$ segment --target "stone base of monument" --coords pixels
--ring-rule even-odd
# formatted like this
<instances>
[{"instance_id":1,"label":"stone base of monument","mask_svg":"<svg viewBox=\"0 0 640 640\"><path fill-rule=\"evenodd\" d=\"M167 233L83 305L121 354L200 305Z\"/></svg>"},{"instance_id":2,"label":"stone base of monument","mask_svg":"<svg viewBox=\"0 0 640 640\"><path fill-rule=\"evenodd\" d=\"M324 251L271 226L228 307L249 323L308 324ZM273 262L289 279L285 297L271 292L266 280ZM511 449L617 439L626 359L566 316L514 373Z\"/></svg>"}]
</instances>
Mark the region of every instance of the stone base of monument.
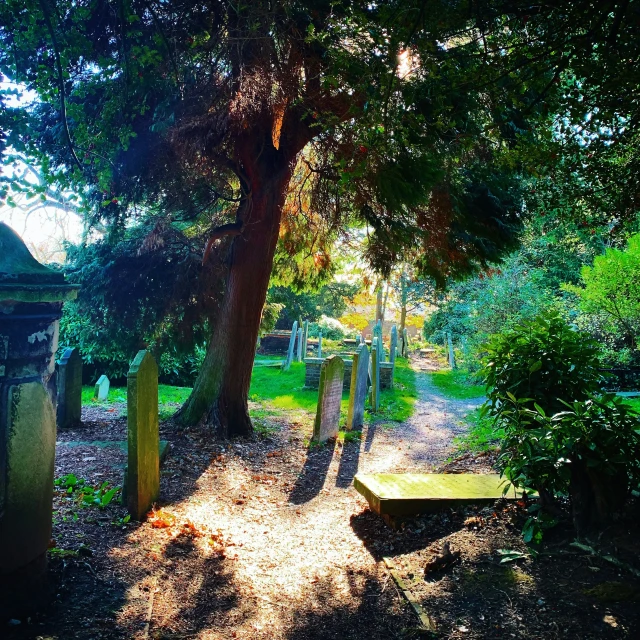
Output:
<instances>
[{"instance_id":1,"label":"stone base of monument","mask_svg":"<svg viewBox=\"0 0 640 640\"><path fill-rule=\"evenodd\" d=\"M500 498L515 500L522 498L522 492L511 489L505 496L503 490L506 481L496 474L481 475L477 474L357 474L354 479L354 488L366 498L372 511L380 515L391 526L396 526L402 518L412 517L449 508L466 505L488 505Z\"/></svg>"}]
</instances>

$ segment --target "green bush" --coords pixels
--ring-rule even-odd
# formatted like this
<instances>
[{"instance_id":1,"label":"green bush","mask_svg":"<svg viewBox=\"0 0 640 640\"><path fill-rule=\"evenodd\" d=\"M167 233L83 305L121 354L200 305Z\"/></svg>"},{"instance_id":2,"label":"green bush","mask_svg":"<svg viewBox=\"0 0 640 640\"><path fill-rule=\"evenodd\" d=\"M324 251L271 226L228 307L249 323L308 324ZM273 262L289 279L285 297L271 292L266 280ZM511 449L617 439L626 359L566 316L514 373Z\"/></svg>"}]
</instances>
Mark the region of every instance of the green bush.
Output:
<instances>
[{"instance_id":1,"label":"green bush","mask_svg":"<svg viewBox=\"0 0 640 640\"><path fill-rule=\"evenodd\" d=\"M564 409L563 401L583 400L590 394L599 390L603 378L598 368L598 346L589 336L570 327L556 310L542 312L532 319L520 323L514 329L491 336L484 346L486 354L481 375L490 389L488 396L492 409L499 414L500 404L509 392L519 399L529 399L525 405L531 410L535 401L549 415Z\"/></svg>"},{"instance_id":2,"label":"green bush","mask_svg":"<svg viewBox=\"0 0 640 640\"><path fill-rule=\"evenodd\" d=\"M602 528L626 498L631 480L640 476L640 442L637 413L620 399L610 395L597 396L602 375L598 372L598 346L584 334L569 327L556 312L545 312L507 332L494 336L485 347L488 353L483 372L489 391L485 412L494 418L496 427L504 430L499 466L501 473L516 487L538 490L540 501L532 507L532 515L525 528L525 539L539 541L543 525L550 519L549 510L557 497L570 496L574 523L579 535L587 535Z\"/></svg>"}]
</instances>

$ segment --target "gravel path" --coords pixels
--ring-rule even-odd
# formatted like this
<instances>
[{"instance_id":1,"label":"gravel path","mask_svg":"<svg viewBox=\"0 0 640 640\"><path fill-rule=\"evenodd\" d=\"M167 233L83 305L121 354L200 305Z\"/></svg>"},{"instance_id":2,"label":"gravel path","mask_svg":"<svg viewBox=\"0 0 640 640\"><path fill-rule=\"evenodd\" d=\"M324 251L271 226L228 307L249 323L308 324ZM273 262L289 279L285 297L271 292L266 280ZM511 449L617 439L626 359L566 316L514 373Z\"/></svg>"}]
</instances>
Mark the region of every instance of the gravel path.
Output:
<instances>
[{"instance_id":1,"label":"gravel path","mask_svg":"<svg viewBox=\"0 0 640 640\"><path fill-rule=\"evenodd\" d=\"M359 468L359 472L375 473L384 472L427 472L442 464L453 451L453 439L468 430L463 418L471 411L482 404L484 398L458 400L445 398L423 371L437 370L435 363L422 359L416 359L411 363L417 373L416 382L419 397L412 417L406 422L399 425L380 423L370 425L364 430Z\"/></svg>"}]
</instances>

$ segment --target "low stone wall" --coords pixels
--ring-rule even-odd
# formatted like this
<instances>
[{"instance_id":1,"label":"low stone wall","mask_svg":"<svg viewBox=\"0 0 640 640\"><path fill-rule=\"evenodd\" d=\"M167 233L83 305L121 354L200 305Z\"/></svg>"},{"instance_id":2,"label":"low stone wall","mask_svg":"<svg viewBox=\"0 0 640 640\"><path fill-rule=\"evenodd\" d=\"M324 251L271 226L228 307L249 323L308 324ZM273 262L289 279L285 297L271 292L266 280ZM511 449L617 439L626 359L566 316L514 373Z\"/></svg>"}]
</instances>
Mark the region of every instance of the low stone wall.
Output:
<instances>
[{"instance_id":1,"label":"low stone wall","mask_svg":"<svg viewBox=\"0 0 640 640\"><path fill-rule=\"evenodd\" d=\"M305 368L305 388L317 389L319 387L320 371L321 365L325 358L304 358ZM350 390L351 374L353 361L351 360L344 359L344 377L343 390Z\"/></svg>"},{"instance_id":2,"label":"low stone wall","mask_svg":"<svg viewBox=\"0 0 640 640\"><path fill-rule=\"evenodd\" d=\"M321 365L324 360L323 358L304 358L305 368L305 388L317 389L319 387L320 369ZM386 362L380 363L380 384L382 389L391 388L393 369L393 364ZM350 389L351 375L353 361L344 359L344 383L343 387L346 391Z\"/></svg>"},{"instance_id":3,"label":"low stone wall","mask_svg":"<svg viewBox=\"0 0 640 640\"><path fill-rule=\"evenodd\" d=\"M267 334L261 338L258 353L265 355L286 355L288 350L291 332L282 332Z\"/></svg>"},{"instance_id":4,"label":"low stone wall","mask_svg":"<svg viewBox=\"0 0 640 640\"><path fill-rule=\"evenodd\" d=\"M380 362L380 385L382 389L391 388L392 384L393 372L393 365L388 362Z\"/></svg>"}]
</instances>

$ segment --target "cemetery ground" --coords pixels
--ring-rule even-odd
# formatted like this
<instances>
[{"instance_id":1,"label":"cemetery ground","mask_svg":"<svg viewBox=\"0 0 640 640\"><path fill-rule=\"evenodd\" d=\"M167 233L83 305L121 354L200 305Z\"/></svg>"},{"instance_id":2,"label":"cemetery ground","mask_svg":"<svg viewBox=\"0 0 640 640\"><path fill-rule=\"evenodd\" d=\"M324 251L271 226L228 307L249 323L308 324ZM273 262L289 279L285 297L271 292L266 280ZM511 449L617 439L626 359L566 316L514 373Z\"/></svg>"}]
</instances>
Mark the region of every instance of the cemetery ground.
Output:
<instances>
[{"instance_id":1,"label":"cemetery ground","mask_svg":"<svg viewBox=\"0 0 640 640\"><path fill-rule=\"evenodd\" d=\"M627 567L623 569L573 546L569 522L550 531L542 554L532 559L520 533L525 516L524 505L499 502L488 508L469 507L416 518L393 531L374 513L351 485L355 472L491 472L495 456L491 436L474 416L481 390L470 386L457 374L443 371L439 361L417 358L410 364L399 359L395 389L383 391L381 413L368 415L360 433L346 433L322 446L310 444L317 392L303 390L304 366L295 362L287 373L266 364L255 367L249 405L258 431L253 439L216 442L200 428L179 429L170 418L189 390L160 386L161 437L172 444L161 470L161 501L145 524L129 522L113 488L120 486L126 457L122 449L107 443L126 439L126 390L112 388L107 403L92 402L93 389L84 390L82 427L58 431L54 528L50 552L51 602L29 618L19 614L0 630L0 638L57 640L123 638L192 639L326 639L365 640L429 637L398 585L412 594L438 628L435 637L556 639L638 638L640 585L628 568L636 566L640 550L631 534L639 505L626 521L615 522L602 540ZM425 566L447 543L462 556L455 566L425 575Z\"/></svg>"}]
</instances>

